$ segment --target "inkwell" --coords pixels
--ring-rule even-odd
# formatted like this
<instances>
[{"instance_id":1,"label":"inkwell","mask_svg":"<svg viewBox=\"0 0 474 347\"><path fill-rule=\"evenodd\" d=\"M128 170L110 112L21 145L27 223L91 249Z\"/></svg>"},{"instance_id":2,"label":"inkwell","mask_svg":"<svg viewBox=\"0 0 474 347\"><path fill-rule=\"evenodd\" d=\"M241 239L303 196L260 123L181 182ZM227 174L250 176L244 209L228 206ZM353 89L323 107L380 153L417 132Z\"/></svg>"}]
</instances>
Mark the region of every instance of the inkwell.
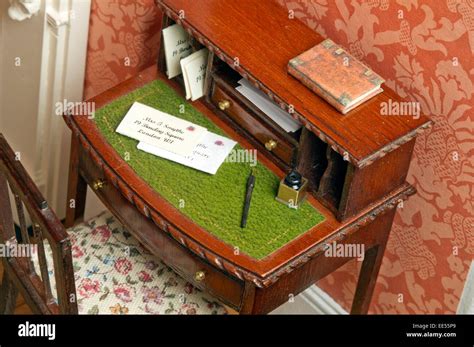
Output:
<instances>
[{"instance_id":1,"label":"inkwell","mask_svg":"<svg viewBox=\"0 0 474 347\"><path fill-rule=\"evenodd\" d=\"M292 169L280 182L278 193L276 197L276 200L285 204L291 208L298 208L306 197L308 180L302 176L296 169L294 164Z\"/></svg>"}]
</instances>

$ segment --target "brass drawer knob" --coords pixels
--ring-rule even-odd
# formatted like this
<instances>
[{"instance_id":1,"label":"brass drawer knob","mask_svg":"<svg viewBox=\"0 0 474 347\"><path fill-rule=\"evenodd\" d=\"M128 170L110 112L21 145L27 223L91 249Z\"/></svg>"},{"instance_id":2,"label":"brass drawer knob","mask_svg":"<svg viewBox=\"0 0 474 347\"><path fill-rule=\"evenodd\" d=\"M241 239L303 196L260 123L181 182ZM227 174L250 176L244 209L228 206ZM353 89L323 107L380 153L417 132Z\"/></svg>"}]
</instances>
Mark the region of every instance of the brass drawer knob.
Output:
<instances>
[{"instance_id":1,"label":"brass drawer knob","mask_svg":"<svg viewBox=\"0 0 474 347\"><path fill-rule=\"evenodd\" d=\"M203 271L197 271L194 276L195 281L200 282L202 282L205 278L205 272Z\"/></svg>"},{"instance_id":2,"label":"brass drawer knob","mask_svg":"<svg viewBox=\"0 0 474 347\"><path fill-rule=\"evenodd\" d=\"M92 183L92 186L93 190L97 191L102 189L105 185L107 183L103 180L100 179L96 180Z\"/></svg>"},{"instance_id":3,"label":"brass drawer knob","mask_svg":"<svg viewBox=\"0 0 474 347\"><path fill-rule=\"evenodd\" d=\"M267 150L271 151L277 147L277 142L275 140L271 139L265 143L265 146Z\"/></svg>"},{"instance_id":4,"label":"brass drawer knob","mask_svg":"<svg viewBox=\"0 0 474 347\"><path fill-rule=\"evenodd\" d=\"M220 110L225 111L227 109L231 106L231 104L229 100L221 100L220 102L219 100L218 106Z\"/></svg>"}]
</instances>

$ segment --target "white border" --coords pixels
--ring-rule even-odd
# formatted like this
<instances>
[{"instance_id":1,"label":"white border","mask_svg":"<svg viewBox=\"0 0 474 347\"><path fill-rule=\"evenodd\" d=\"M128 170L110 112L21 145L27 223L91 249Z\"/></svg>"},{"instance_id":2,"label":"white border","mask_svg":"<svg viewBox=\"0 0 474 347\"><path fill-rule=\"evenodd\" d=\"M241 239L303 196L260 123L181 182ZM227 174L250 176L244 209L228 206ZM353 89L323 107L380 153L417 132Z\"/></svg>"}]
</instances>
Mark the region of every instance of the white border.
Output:
<instances>
[{"instance_id":1,"label":"white border","mask_svg":"<svg viewBox=\"0 0 474 347\"><path fill-rule=\"evenodd\" d=\"M295 297L293 301L290 301L281 306L277 309L271 312L271 314L349 314L337 302L324 291L315 285L313 285Z\"/></svg>"},{"instance_id":2,"label":"white border","mask_svg":"<svg viewBox=\"0 0 474 347\"><path fill-rule=\"evenodd\" d=\"M474 314L474 261L472 261L465 282L464 287L457 310L457 314Z\"/></svg>"},{"instance_id":3,"label":"white border","mask_svg":"<svg viewBox=\"0 0 474 347\"><path fill-rule=\"evenodd\" d=\"M70 140L70 133L67 129L61 116L56 114L56 103L65 100L73 102L82 101L86 62L91 0L65 0L60 1L46 0L45 27L43 39L40 91L40 101L38 115L37 158L37 166L41 175L40 179L45 189L44 194L61 219L65 216Z\"/></svg>"}]
</instances>

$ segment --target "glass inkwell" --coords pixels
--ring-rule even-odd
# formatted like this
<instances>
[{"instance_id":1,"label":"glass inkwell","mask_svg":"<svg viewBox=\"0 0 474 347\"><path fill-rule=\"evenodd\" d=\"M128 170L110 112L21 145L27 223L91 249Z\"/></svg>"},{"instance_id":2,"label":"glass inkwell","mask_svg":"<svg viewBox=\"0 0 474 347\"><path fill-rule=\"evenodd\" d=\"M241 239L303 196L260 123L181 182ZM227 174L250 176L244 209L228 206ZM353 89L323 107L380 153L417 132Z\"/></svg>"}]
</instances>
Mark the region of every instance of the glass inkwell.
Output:
<instances>
[{"instance_id":1,"label":"glass inkwell","mask_svg":"<svg viewBox=\"0 0 474 347\"><path fill-rule=\"evenodd\" d=\"M280 182L278 193L276 197L276 200L287 205L288 207L297 209L306 198L308 182L294 167Z\"/></svg>"}]
</instances>

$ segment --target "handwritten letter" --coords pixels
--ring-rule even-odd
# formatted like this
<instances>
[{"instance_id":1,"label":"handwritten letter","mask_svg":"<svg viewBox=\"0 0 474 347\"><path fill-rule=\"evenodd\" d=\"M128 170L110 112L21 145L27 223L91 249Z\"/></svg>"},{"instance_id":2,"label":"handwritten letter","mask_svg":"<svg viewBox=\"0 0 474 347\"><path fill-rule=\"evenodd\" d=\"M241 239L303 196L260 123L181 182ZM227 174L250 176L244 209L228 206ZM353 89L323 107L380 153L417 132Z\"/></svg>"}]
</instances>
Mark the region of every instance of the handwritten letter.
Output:
<instances>
[{"instance_id":1,"label":"handwritten letter","mask_svg":"<svg viewBox=\"0 0 474 347\"><path fill-rule=\"evenodd\" d=\"M163 41L165 54L165 58L167 67L167 74L170 79L177 76L182 73L181 69L180 60L185 57L191 54L192 48L190 41L190 37L188 33L183 29L183 27L175 23L174 25L167 27L162 31L163 35Z\"/></svg>"},{"instance_id":2,"label":"handwritten letter","mask_svg":"<svg viewBox=\"0 0 474 347\"><path fill-rule=\"evenodd\" d=\"M207 66L208 58L208 53L209 53L207 48L204 48L196 52L181 60L181 66L183 73L183 77L185 82L186 94L186 98L194 101L198 99L203 96L204 92L204 84Z\"/></svg>"},{"instance_id":3,"label":"handwritten letter","mask_svg":"<svg viewBox=\"0 0 474 347\"><path fill-rule=\"evenodd\" d=\"M185 156L191 154L196 146L207 131L207 129L187 121L162 112L153 108L137 102L135 102L119 125L116 131L121 134L176 154Z\"/></svg>"}]
</instances>

